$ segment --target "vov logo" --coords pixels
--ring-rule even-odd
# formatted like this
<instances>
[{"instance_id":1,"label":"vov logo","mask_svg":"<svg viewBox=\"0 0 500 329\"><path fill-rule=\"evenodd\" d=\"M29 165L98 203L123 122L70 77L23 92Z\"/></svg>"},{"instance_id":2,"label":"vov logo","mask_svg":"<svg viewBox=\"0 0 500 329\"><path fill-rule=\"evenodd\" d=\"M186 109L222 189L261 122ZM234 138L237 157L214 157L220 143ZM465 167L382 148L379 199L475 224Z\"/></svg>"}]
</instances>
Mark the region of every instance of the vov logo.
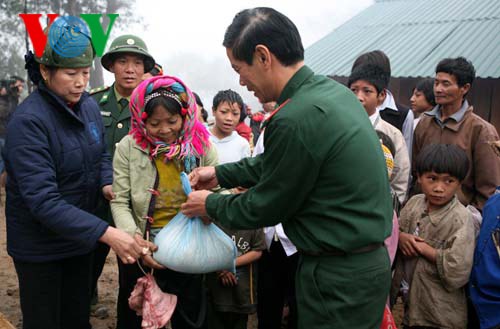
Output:
<instances>
[{"instance_id":1,"label":"vov logo","mask_svg":"<svg viewBox=\"0 0 500 329\"><path fill-rule=\"evenodd\" d=\"M25 25L28 34L33 45L36 56L41 57L48 40L53 50L59 55L63 57L74 57L78 56L84 52L88 45L88 37L91 37L91 41L97 56L102 56L113 25L119 14L107 14L109 21L109 25L105 33L100 21L103 14L81 14L80 17L72 16L61 16L58 14L47 14L50 27L47 34L44 33L40 21L41 14L19 14Z\"/></svg>"}]
</instances>

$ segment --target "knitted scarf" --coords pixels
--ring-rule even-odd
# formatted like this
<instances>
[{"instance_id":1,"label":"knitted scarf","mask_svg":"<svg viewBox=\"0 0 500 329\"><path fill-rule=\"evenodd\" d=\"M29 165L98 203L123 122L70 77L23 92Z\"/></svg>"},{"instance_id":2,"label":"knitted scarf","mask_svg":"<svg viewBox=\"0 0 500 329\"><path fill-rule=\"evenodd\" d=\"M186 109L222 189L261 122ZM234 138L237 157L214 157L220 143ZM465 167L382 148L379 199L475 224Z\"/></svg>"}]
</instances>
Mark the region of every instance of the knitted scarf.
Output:
<instances>
[{"instance_id":1,"label":"knitted scarf","mask_svg":"<svg viewBox=\"0 0 500 329\"><path fill-rule=\"evenodd\" d=\"M149 149L149 153L152 158L163 156L165 162L177 158L184 161L185 171L189 172L196 167L196 159L204 155L209 145L209 133L203 124L198 121L197 116L197 107L195 102L195 98L190 90L180 79L170 76L156 76L141 82L134 90L131 96L130 106L131 118L131 130L129 134L132 135L137 144L144 150ZM147 114L145 111L145 103L156 97L166 97L161 95L166 91L176 95L181 104L181 115L183 119L183 125L178 140L173 143L169 144L155 138L147 133L145 125Z\"/></svg>"}]
</instances>

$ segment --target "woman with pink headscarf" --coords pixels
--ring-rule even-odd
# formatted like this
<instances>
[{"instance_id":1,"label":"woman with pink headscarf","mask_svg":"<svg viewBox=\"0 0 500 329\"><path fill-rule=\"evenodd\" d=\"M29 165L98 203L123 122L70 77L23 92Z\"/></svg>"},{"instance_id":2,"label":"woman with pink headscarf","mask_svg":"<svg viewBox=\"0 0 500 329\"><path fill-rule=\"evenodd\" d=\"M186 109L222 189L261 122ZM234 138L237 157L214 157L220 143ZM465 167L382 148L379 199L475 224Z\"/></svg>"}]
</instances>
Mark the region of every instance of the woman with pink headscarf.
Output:
<instances>
[{"instance_id":1,"label":"woman with pink headscarf","mask_svg":"<svg viewBox=\"0 0 500 329\"><path fill-rule=\"evenodd\" d=\"M113 163L114 172L113 191L116 197L111 202L111 208L116 226L133 236L141 245L146 246L145 240L151 240L178 213L181 204L186 201L179 175L183 171L188 173L198 166L212 166L217 164L217 155L215 149L209 143L209 134L203 124L198 121L197 108L193 94L182 81L174 77L164 76L157 76L144 81L132 92L130 107L132 118L132 127L129 135L122 139L116 148ZM199 328L204 322L206 305L201 275L181 273L165 268L154 260L148 252L140 260L141 264L154 270L155 279L162 291L178 296L177 308L172 317L172 328ZM118 300L117 329L141 328L141 318L128 307L128 299L138 278L144 275L137 264L129 265L120 264L120 287Z\"/></svg>"}]
</instances>

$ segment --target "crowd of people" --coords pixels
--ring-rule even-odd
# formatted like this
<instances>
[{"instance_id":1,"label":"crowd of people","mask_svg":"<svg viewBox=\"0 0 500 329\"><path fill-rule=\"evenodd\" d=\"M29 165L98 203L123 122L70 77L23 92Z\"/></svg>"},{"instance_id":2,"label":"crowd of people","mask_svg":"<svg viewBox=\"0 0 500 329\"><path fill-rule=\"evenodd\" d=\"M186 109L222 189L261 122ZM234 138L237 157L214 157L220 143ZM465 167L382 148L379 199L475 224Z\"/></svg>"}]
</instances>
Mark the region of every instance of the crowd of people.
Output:
<instances>
[{"instance_id":1,"label":"crowd of people","mask_svg":"<svg viewBox=\"0 0 500 329\"><path fill-rule=\"evenodd\" d=\"M48 41L42 56L26 55L27 74L37 89L18 105L24 79L14 76L0 92L0 144L3 162L0 167L6 182L7 249L17 272L24 329L91 329L89 317L100 309L98 281L111 248L118 257L117 329L137 329L145 326L141 316L130 308L128 300L138 279L150 271L162 291L177 296L177 305L170 322L171 328L248 328L248 315L257 313L258 329L378 328L399 299L405 306L401 328L500 328L500 198L500 141L495 127L474 113L466 98L476 76L473 64L463 57L442 59L436 66L435 77L417 82L408 108L398 103L389 89L391 66L388 56L378 49L357 56L346 86L313 72L304 62L304 50L298 30L290 19L274 9L261 7L239 11L225 32L223 46L241 85L253 92L262 105L262 111L251 111L237 91L221 90L213 97L211 125L202 101L180 78L171 76L155 61L143 39L132 34L116 37L101 59L102 66L114 75L113 85L86 91L95 52L89 38L85 52L75 57L65 57L54 51ZM218 226L236 243L236 271L222 270L212 273L179 273L155 261L153 253L158 247L151 241L179 212ZM180 173L187 172L194 192L184 195Z\"/></svg>"}]
</instances>

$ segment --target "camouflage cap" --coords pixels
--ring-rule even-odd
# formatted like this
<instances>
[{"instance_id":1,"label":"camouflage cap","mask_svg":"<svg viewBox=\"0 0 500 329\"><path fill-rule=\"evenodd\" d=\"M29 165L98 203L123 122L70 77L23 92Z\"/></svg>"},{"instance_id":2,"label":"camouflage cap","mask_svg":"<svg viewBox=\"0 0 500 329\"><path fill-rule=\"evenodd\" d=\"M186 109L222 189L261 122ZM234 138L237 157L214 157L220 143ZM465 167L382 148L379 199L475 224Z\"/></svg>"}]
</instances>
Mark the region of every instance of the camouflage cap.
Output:
<instances>
[{"instance_id":1,"label":"camouflage cap","mask_svg":"<svg viewBox=\"0 0 500 329\"><path fill-rule=\"evenodd\" d=\"M110 71L109 67L111 66L115 58L115 54L127 53L138 54L143 56L144 62L144 72L148 72L155 67L155 61L153 57L148 53L147 47L144 41L140 38L136 36L132 35L123 35L118 37L113 40L108 51L102 56L101 61L102 66L107 70Z\"/></svg>"},{"instance_id":2,"label":"camouflage cap","mask_svg":"<svg viewBox=\"0 0 500 329\"><path fill-rule=\"evenodd\" d=\"M95 52L90 37L84 33L72 31L72 39L68 39L64 34L51 33L47 33L49 26L45 30L47 37L47 42L45 48L41 57L35 56L36 62L49 66L65 68L75 68L88 67L92 66L93 60L95 56ZM56 45L59 47L58 51L54 50L53 45ZM75 38L79 39L78 43L73 42Z\"/></svg>"}]
</instances>

